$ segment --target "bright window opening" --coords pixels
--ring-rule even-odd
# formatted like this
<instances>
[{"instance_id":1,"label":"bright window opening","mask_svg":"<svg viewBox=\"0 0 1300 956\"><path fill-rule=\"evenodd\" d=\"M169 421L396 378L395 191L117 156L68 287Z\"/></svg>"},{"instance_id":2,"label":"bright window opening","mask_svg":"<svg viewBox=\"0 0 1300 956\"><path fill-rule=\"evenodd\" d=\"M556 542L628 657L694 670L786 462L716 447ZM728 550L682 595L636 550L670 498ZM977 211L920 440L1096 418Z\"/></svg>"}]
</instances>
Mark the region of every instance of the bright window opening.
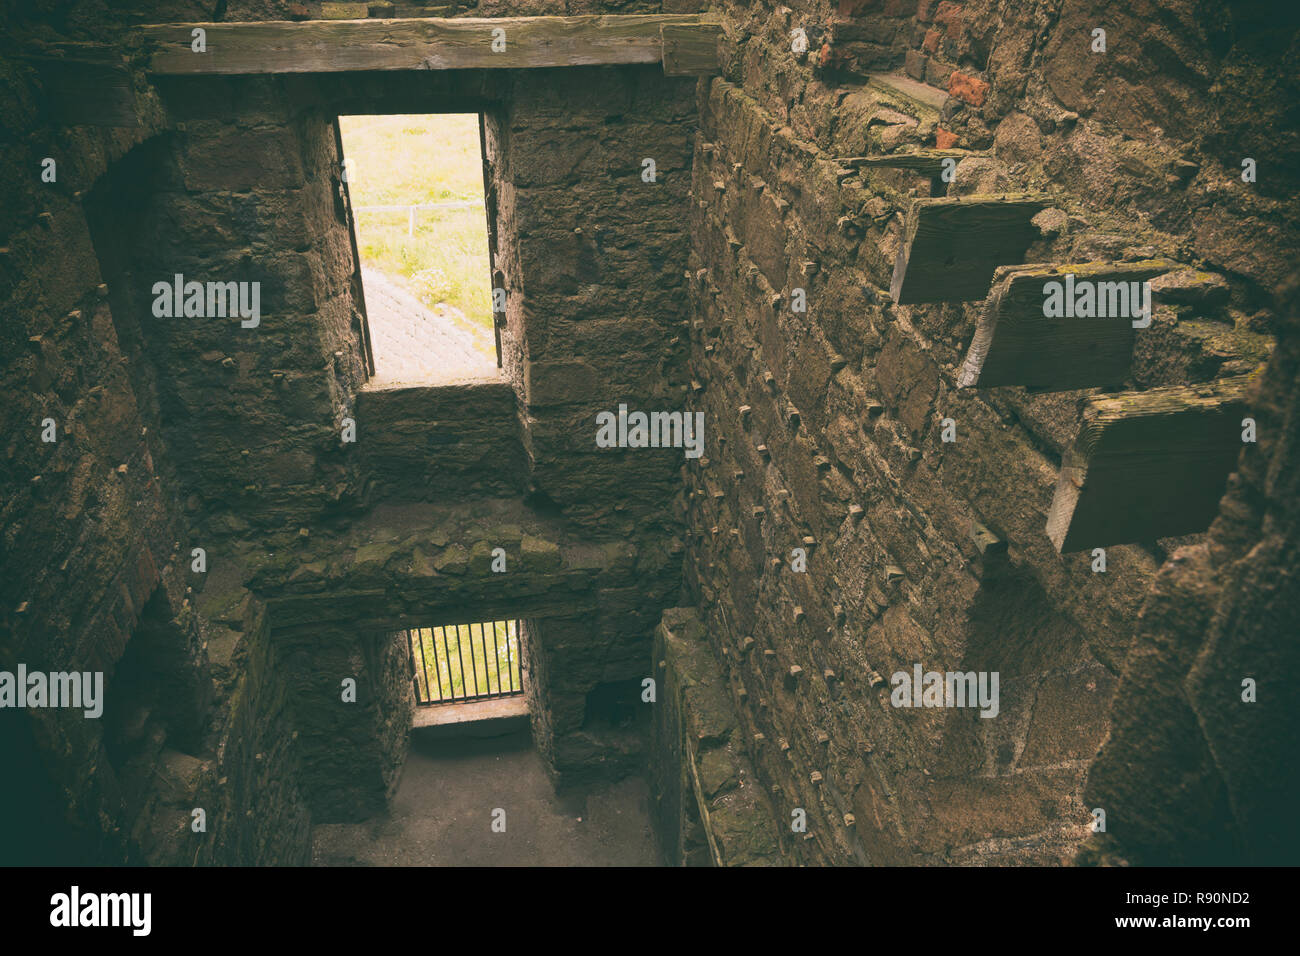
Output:
<instances>
[{"instance_id":1,"label":"bright window opening","mask_svg":"<svg viewBox=\"0 0 1300 956\"><path fill-rule=\"evenodd\" d=\"M514 620L499 621L413 629L407 631L417 704L424 705L455 703L523 694L520 632L521 622Z\"/></svg>"},{"instance_id":2,"label":"bright window opening","mask_svg":"<svg viewBox=\"0 0 1300 956\"><path fill-rule=\"evenodd\" d=\"M493 323L489 247L478 114L432 114L428 115L340 116L339 121L375 369L372 384L382 386L442 384L496 378L499 374Z\"/></svg>"}]
</instances>

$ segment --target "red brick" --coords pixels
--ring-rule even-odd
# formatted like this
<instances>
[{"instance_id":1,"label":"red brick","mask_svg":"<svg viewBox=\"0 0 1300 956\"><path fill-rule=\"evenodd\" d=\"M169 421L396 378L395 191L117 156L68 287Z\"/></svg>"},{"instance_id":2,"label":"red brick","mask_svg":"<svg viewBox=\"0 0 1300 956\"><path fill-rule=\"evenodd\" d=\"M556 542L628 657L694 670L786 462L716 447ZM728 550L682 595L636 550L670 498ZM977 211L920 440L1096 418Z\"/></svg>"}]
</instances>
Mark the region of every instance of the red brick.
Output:
<instances>
[{"instance_id":1,"label":"red brick","mask_svg":"<svg viewBox=\"0 0 1300 956\"><path fill-rule=\"evenodd\" d=\"M949 78L953 70L952 66L935 58L931 58L926 62L924 82L930 85L943 89L947 88Z\"/></svg>"},{"instance_id":2,"label":"red brick","mask_svg":"<svg viewBox=\"0 0 1300 956\"><path fill-rule=\"evenodd\" d=\"M935 24L941 24L945 26L950 34L958 31L964 26L963 5L958 3L954 3L949 0L943 0L935 11L933 20Z\"/></svg>"},{"instance_id":3,"label":"red brick","mask_svg":"<svg viewBox=\"0 0 1300 956\"><path fill-rule=\"evenodd\" d=\"M988 83L976 77L969 76L955 70L949 77L949 93L978 108L984 103L989 87Z\"/></svg>"},{"instance_id":4,"label":"red brick","mask_svg":"<svg viewBox=\"0 0 1300 956\"><path fill-rule=\"evenodd\" d=\"M937 148L942 149L952 148L958 142L958 134L937 127L935 135L935 144Z\"/></svg>"}]
</instances>

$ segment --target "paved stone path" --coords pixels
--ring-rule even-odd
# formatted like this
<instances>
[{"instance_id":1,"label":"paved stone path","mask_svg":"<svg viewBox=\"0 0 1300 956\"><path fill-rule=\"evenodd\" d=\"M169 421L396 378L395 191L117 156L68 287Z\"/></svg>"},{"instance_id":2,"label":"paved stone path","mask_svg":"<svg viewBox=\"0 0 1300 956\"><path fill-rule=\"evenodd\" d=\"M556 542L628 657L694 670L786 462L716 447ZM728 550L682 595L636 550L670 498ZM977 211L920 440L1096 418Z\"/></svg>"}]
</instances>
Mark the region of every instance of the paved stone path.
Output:
<instances>
[{"instance_id":1,"label":"paved stone path","mask_svg":"<svg viewBox=\"0 0 1300 956\"><path fill-rule=\"evenodd\" d=\"M442 384L498 377L492 331L474 326L462 317L457 322L458 311L446 306L443 314L431 310L392 279L377 271L363 268L362 278L376 371L370 384L388 386L402 384Z\"/></svg>"}]
</instances>

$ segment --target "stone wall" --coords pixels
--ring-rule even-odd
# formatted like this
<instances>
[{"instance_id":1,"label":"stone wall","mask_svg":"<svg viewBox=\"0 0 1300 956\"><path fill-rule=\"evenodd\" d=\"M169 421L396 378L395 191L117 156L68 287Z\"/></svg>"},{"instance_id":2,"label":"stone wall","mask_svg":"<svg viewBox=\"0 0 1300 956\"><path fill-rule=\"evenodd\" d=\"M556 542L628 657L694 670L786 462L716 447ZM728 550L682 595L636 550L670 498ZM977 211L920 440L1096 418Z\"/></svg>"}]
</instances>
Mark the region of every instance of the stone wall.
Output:
<instances>
[{"instance_id":1,"label":"stone wall","mask_svg":"<svg viewBox=\"0 0 1300 956\"><path fill-rule=\"evenodd\" d=\"M595 443L596 414L626 404L630 410L685 410L689 403L684 377L687 307L684 276L689 245L686 223L695 114L691 80L664 77L658 68L537 70L517 86L505 112L489 128L489 153L497 180L498 264L507 284L507 320L502 343L504 365L516 384L526 419L525 440L533 483L572 518L600 534L623 534L639 528L658 535L673 523L665 516L683 458L680 450L599 449ZM643 179L645 159L654 160L654 182Z\"/></svg>"},{"instance_id":2,"label":"stone wall","mask_svg":"<svg viewBox=\"0 0 1300 956\"><path fill-rule=\"evenodd\" d=\"M1085 862L1170 865L1251 863L1289 865L1300 842L1288 795L1295 792L1299 772L1276 744L1291 735L1300 669L1293 643L1279 640L1300 616L1300 583L1296 577L1297 534L1296 442L1300 371L1296 320L1300 316L1299 287L1294 281L1283 289L1281 341L1255 399L1261 429L1260 455L1244 459L1205 542L1182 549L1163 566L1143 608L1132 651L1118 689L1112 732L1093 768L1086 793L1089 804L1107 810L1108 828L1082 856Z\"/></svg>"},{"instance_id":3,"label":"stone wall","mask_svg":"<svg viewBox=\"0 0 1300 956\"><path fill-rule=\"evenodd\" d=\"M278 636L275 642L285 682L290 689L290 702L301 760L300 785L315 823L355 822L382 812L397 786L408 743L414 702L408 646L392 632L324 627L291 636Z\"/></svg>"},{"instance_id":4,"label":"stone wall","mask_svg":"<svg viewBox=\"0 0 1300 956\"><path fill-rule=\"evenodd\" d=\"M694 609L678 608L666 611L656 634L656 699L653 711L653 747L650 771L656 795L655 815L661 849L669 865L749 866L781 864L779 821L749 760L743 726L737 718L727 681L717 664Z\"/></svg>"},{"instance_id":5,"label":"stone wall","mask_svg":"<svg viewBox=\"0 0 1300 956\"><path fill-rule=\"evenodd\" d=\"M10 183L0 213L0 306L5 316L1 376L8 397L0 414L7 445L0 476L4 487L0 555L0 667L12 673L20 662L32 670L102 672L105 685L105 717L87 719L81 710L49 709L4 713L4 761L26 754L5 795L5 844L29 849L41 862L136 861L158 858L153 810L163 798L153 767L211 758L207 659L187 591L189 547L174 482L174 461L151 403L148 380L131 367L139 346L105 280L97 253L104 247L85 203L109 169L152 133L147 114L140 130L52 129L43 123L44 93L30 64L6 56L0 167ZM129 675L118 666L130 653L135 686L151 697L162 690L173 696L161 709L127 714L116 692Z\"/></svg>"},{"instance_id":6,"label":"stone wall","mask_svg":"<svg viewBox=\"0 0 1300 956\"><path fill-rule=\"evenodd\" d=\"M1152 340L1140 343L1131 388L1207 379L1258 365L1281 326L1275 292L1294 258L1295 204L1281 202L1292 179L1281 169L1264 189L1240 181L1242 155L1291 156L1296 141L1269 142L1269 110L1283 52L1240 7L1200 21L1191 4L1168 3L1169 25L1147 26L1095 3L1002 8L999 4L866 3L723 6L734 54L730 75L702 84L693 194L695 329L691 365L716 435L691 478L687 581L704 614L706 638L729 682L759 780L774 788L773 807L790 857L808 863L1067 862L1089 832L1088 768L1108 733L1116 689L1163 563L1179 564L1198 538L1109 547L1107 573L1093 573L1085 555L1058 556L1043 532L1062 452L1074 439L1083 392L1032 394L1020 388L957 391L954 379L978 316L971 305L893 307L887 292L908 202L940 185L906 170L851 170L836 160L912 147L969 147L989 154L961 160L948 195L1037 190L1053 198L1025 262L1073 262L1161 255L1210 271L1224 294L1158 308ZM890 675L921 662L927 670L1001 672L1001 713L993 720L969 710L900 710L889 705ZM1112 55L1088 57L1091 25L1107 25ZM1180 835L1192 826L1164 809L1143 811ZM807 57L792 53L789 32L802 26L812 42ZM808 810L809 834L792 833L787 821L793 808ZM1197 648L1197 625L1180 619L1174 632ZM957 442L940 442L940 419L955 419ZM1126 788L1126 812L1151 801ZM807 313L791 309L793 290L806 291ZM1157 49L1157 65L1123 51ZM1228 113L1236 131L1230 147L1220 131ZM867 82L874 73L903 74L902 81ZM795 571L795 547L806 552L807 572ZM1131 719L1150 721L1150 696Z\"/></svg>"},{"instance_id":7,"label":"stone wall","mask_svg":"<svg viewBox=\"0 0 1300 956\"><path fill-rule=\"evenodd\" d=\"M640 735L587 718L588 695L603 685L632 683L623 696L639 703L639 680L647 674L648 640L660 609L674 597L679 555L654 544L593 537L556 516L539 513L517 500L480 499L454 503L385 505L338 531L280 532L242 550L236 560L240 581L267 603L277 645L290 655L295 685L312 697L297 704L305 744L318 748L308 762L325 767L310 790L348 789L354 768L391 763L393 749L402 745L380 724L354 713L373 706L377 715L396 713L410 695L410 682L386 678L384 669L367 664L371 636L405 628L517 618L527 620L523 657L535 742L558 777L577 778L628 773L643 750ZM366 698L362 707L338 708L340 680L355 675ZM492 571L495 548L504 550L505 571Z\"/></svg>"},{"instance_id":8,"label":"stone wall","mask_svg":"<svg viewBox=\"0 0 1300 956\"><path fill-rule=\"evenodd\" d=\"M213 164L215 208L195 207L193 194L205 195L199 173L186 182L183 211L158 216L227 248L255 242L261 250L295 248L294 260L271 259L266 283L277 289L302 261L311 265L289 313L269 311L258 330L273 333L249 343L233 384L192 374L204 356L231 372L228 354L216 362L218 341L238 333L205 327L185 333L197 340L167 354L162 365L194 407L222 410L225 422L174 416L175 426L204 456L193 480L203 524L228 559L241 550L271 549L276 561L293 560L307 581L325 536L302 548L298 530L328 518L345 534L369 535L371 506L386 502L516 495L592 530L594 548L626 534L644 551L644 580L600 593L596 616L573 617L553 607L546 627L568 651L538 707L539 743L557 771L607 764L602 745L577 738L586 698L598 684L640 675L657 614L676 585L667 501L681 459L679 450L595 453L595 413L624 401L643 408L680 396L661 381L666 339L683 327L687 129L671 125L693 113L689 81L667 80L650 69L533 72L525 78L440 77L423 90L386 78L270 79L168 84L162 91L189 155L215 156L221 144L201 138L210 133L233 143L252 136L246 171ZM336 154L327 130L328 111L430 110L478 108L488 117L488 158L494 194L495 271L505 274L509 320L501 335L512 392L493 385L404 392L359 390L360 356L354 321L346 231L334 199ZM332 618L336 627L370 628L411 597L388 592L389 608L348 607ZM259 141L289 168L285 178L253 178ZM268 597L276 633L300 623L267 591L265 579L251 584ZM589 169L572 169L573 141L599 140L603 151L585 153ZM278 217L220 218L224 203L277 212ZM355 414L359 426L354 447L339 442L340 417ZM642 182L639 157L649 151L659 157L657 183ZM245 426L236 429L227 393L244 388ZM604 212L601 228L584 238L581 225L595 208ZM651 270L632 252L644 238L655 251ZM482 554L470 551L469 575L488 573ZM412 528L437 539L443 532L420 518ZM546 363L547 348L561 350L574 360ZM629 300L645 311L629 318L621 307ZM286 547L264 529L285 527ZM478 538L453 542L451 548L479 547ZM522 612L498 601L503 615Z\"/></svg>"},{"instance_id":9,"label":"stone wall","mask_svg":"<svg viewBox=\"0 0 1300 956\"><path fill-rule=\"evenodd\" d=\"M445 500L450 496L478 497L520 495L526 490L527 476L514 391L508 382L461 386L364 389L357 396L357 420L364 465L376 498L391 501Z\"/></svg>"},{"instance_id":10,"label":"stone wall","mask_svg":"<svg viewBox=\"0 0 1300 956\"><path fill-rule=\"evenodd\" d=\"M1258 4L1161 0L1155 17L1088 0L1007 5L989 0L814 0L789 5L720 3L730 57L725 76L693 82L648 67L135 81L138 128L53 127L35 68L15 55L35 40L111 40L121 24L209 17L207 4L36 4L1 11L0 176L0 299L5 448L0 563L0 668L104 669L113 713L103 724L63 710L4 715L4 747L33 785L0 821L35 821L32 846L73 862L303 863L312 819L349 819L379 809L398 779L411 703L400 648L382 636L404 626L523 616L534 738L560 780L623 773L640 765L648 722L666 851L675 862L1051 863L1075 860L1094 806L1107 809L1110 830L1082 859L1151 862L1275 860L1292 835L1271 836L1292 779L1274 767L1297 660L1276 638L1296 621L1290 442L1296 393L1295 304L1281 295L1296 258L1295 22ZM909 202L945 188L915 172L844 167L841 158L929 146L968 148L948 195L1036 189L1049 195L1027 262L1173 258L1207 277L1192 294L1167 296L1139 345L1130 388L1209 380L1271 360L1250 400L1261 425L1208 535L1110 547L1104 575L1082 555L1058 556L1042 530L1059 466L1089 392L955 389L955 375L978 318L976 304L893 307L887 292ZM425 112L443 109L485 114L495 270L508 292L502 351L509 385L478 392L366 392L332 122L338 112ZM914 666L1001 673L1000 715L892 708L888 676ZM595 415L618 408L706 412L706 454L594 447ZM261 324L155 316L152 285L174 277L263 283ZM455 4L481 15L604 12L608 3ZM228 19L289 16L280 0L231 0ZM691 12L694 0L618 7L618 12ZM657 710L638 709L643 677L662 678ZM140 713L127 706L163 686L173 703ZM1260 701L1241 703L1241 678L1254 676ZM1240 180L1244 156L1259 161L1258 183ZM358 419L358 443L341 441L343 418ZM358 680L356 705L339 696L344 677ZM1090 52L1095 27L1107 29L1107 53ZM489 567L495 546L508 552L506 575ZM810 38L806 55L790 50L796 26ZM57 181L41 181L43 158L58 160ZM958 441L940 441L941 419L954 419Z\"/></svg>"},{"instance_id":11,"label":"stone wall","mask_svg":"<svg viewBox=\"0 0 1300 956\"><path fill-rule=\"evenodd\" d=\"M356 459L341 443L342 418L355 417L354 396L362 378L359 338L350 289L351 249L334 195L338 185L332 119L314 111L296 112L277 82L219 81L214 89L184 83L162 90L174 127L149 164L121 168L103 218L120 249L120 267L109 281L139 325L143 361L153 364L163 429L174 451L192 515L223 511L236 524L273 524L314 515L356 498L360 491ZM254 328L235 315L224 319L156 315L154 286L179 274L187 281L260 283L260 315Z\"/></svg>"},{"instance_id":12,"label":"stone wall","mask_svg":"<svg viewBox=\"0 0 1300 956\"><path fill-rule=\"evenodd\" d=\"M292 672L282 650L273 643L267 608L237 583L234 566L229 564L213 575L196 606L212 671L217 708L209 752L214 755L199 767L191 784L193 805L207 808L208 828L202 851L192 857L181 855L189 838L180 815L173 811L171 842L177 855L166 861L244 865L305 865L310 857L310 830L314 816L303 783L304 758L294 706L303 688L291 681Z\"/></svg>"},{"instance_id":13,"label":"stone wall","mask_svg":"<svg viewBox=\"0 0 1300 956\"><path fill-rule=\"evenodd\" d=\"M34 775L69 797L48 821L52 833L70 823L69 853L79 858L201 862L302 862L311 817L349 819L380 807L397 780L409 725L409 663L380 635L417 621L523 616L536 620L528 631L537 742L557 776L618 775L638 766L643 736L605 714L608 698L637 694L660 610L678 602L681 510L671 508L682 450L594 454L595 413L624 401L641 408L682 408L690 141L694 120L693 83L644 68L442 74L137 81L138 130L51 129L35 70L6 56L5 130L32 132L3 141L3 171L21 188L5 194L1 263L6 324L6 428L3 664L114 669L160 581L186 669L168 678L192 689L202 733L143 738L173 784L157 794L123 794L99 752L97 724L43 713L6 731ZM425 112L443 109L487 114L498 267L511 293L505 337L510 385L417 394L366 392L332 117L339 112ZM261 283L260 323L155 314L153 285L180 274L187 280ZM5 18L12 41L104 40L120 24L210 15L208 9L140 4L110 24L101 12L28 10ZM401 504L480 500L498 524L475 530L482 512L402 514ZM231 19L286 15L285 4L232 4ZM503 578L488 570L488 540L508 549L512 568ZM188 805L206 810L207 836L183 838ZM358 705L342 717L339 681L357 675ZM322 615L313 589L323 581L344 598ZM58 157L58 182L40 183L41 157ZM59 442L40 442L43 418L54 418ZM344 418L358 420L358 442L342 441ZM658 162L657 182L642 182L645 155Z\"/></svg>"}]
</instances>

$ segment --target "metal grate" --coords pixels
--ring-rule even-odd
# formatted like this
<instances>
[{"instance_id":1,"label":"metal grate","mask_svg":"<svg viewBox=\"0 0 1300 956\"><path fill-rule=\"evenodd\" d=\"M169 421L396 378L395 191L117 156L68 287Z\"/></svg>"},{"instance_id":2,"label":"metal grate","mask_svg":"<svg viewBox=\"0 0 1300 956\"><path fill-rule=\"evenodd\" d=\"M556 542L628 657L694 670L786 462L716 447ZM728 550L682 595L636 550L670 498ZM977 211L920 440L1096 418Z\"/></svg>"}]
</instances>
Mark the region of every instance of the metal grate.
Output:
<instances>
[{"instance_id":1,"label":"metal grate","mask_svg":"<svg viewBox=\"0 0 1300 956\"><path fill-rule=\"evenodd\" d=\"M406 630L411 659L415 694L418 705L443 704L519 695L523 692L520 647L521 621L509 620Z\"/></svg>"}]
</instances>

